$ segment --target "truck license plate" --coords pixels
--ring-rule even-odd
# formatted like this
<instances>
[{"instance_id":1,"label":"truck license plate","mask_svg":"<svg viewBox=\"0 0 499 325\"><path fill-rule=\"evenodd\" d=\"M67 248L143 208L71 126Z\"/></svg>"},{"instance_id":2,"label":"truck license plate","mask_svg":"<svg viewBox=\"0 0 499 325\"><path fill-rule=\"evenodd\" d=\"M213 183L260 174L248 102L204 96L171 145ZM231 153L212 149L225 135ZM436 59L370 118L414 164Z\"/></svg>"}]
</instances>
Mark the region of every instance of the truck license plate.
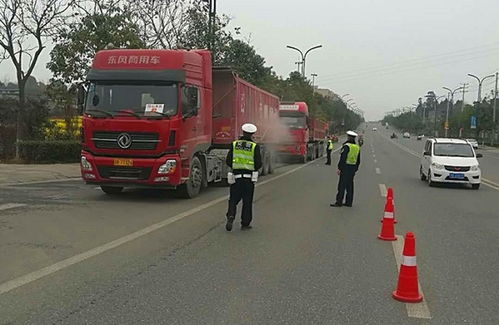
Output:
<instances>
[{"instance_id":1,"label":"truck license plate","mask_svg":"<svg viewBox=\"0 0 499 325\"><path fill-rule=\"evenodd\" d=\"M133 159L114 159L113 165L116 166L127 166L129 167L133 166Z\"/></svg>"}]
</instances>

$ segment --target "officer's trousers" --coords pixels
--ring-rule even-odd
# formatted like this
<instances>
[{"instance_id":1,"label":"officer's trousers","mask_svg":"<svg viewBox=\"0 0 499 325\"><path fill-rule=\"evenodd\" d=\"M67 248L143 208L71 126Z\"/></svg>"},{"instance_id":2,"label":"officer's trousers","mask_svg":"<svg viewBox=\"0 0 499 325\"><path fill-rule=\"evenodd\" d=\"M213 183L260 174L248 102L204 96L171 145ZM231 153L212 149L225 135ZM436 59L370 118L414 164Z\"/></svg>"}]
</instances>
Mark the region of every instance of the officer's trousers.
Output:
<instances>
[{"instance_id":1,"label":"officer's trousers","mask_svg":"<svg viewBox=\"0 0 499 325\"><path fill-rule=\"evenodd\" d=\"M338 190L336 198L336 203L342 206L345 193L346 190L346 198L345 205L352 205L354 196L354 178L356 170L352 167L347 166L341 171L339 180L338 185Z\"/></svg>"},{"instance_id":2,"label":"officer's trousers","mask_svg":"<svg viewBox=\"0 0 499 325\"><path fill-rule=\"evenodd\" d=\"M327 160L326 165L331 165L331 156L332 150L327 149L326 152L327 156Z\"/></svg>"},{"instance_id":3,"label":"officer's trousers","mask_svg":"<svg viewBox=\"0 0 499 325\"><path fill-rule=\"evenodd\" d=\"M228 204L228 208L227 217L232 217L233 219L236 215L238 202L239 203L242 199L243 203L241 217L241 226L247 226L251 224L252 218L252 209L254 190L255 184L248 178L238 178L235 183L230 186L230 196Z\"/></svg>"}]
</instances>

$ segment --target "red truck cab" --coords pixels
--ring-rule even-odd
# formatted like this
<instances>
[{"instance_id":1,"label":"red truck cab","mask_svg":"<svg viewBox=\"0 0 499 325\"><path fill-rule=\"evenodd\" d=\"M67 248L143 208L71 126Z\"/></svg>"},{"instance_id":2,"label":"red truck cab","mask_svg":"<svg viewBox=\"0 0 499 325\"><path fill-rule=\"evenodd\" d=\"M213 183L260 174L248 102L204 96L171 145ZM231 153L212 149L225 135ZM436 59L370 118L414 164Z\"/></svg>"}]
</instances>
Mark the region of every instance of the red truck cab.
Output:
<instances>
[{"instance_id":1,"label":"red truck cab","mask_svg":"<svg viewBox=\"0 0 499 325\"><path fill-rule=\"evenodd\" d=\"M191 51L167 50L128 50L119 49L101 51L97 53L87 77L89 83L84 106L81 167L83 180L88 183L100 185L105 193L119 193L127 185L167 188L175 188L180 185L187 196L192 196L205 177L201 174L203 167L209 161L194 156L198 152L204 152L211 146L212 126L212 78L211 53L204 50ZM221 174L212 177L219 179Z\"/></svg>"},{"instance_id":2,"label":"red truck cab","mask_svg":"<svg viewBox=\"0 0 499 325\"><path fill-rule=\"evenodd\" d=\"M281 121L288 129L288 135L281 140L281 144L279 150L281 157L288 157L297 158L302 162L316 159L324 154L324 146L327 129L327 123L317 119L311 118L309 115L308 105L304 102L297 102L293 103L282 103L279 109L279 113Z\"/></svg>"}]
</instances>

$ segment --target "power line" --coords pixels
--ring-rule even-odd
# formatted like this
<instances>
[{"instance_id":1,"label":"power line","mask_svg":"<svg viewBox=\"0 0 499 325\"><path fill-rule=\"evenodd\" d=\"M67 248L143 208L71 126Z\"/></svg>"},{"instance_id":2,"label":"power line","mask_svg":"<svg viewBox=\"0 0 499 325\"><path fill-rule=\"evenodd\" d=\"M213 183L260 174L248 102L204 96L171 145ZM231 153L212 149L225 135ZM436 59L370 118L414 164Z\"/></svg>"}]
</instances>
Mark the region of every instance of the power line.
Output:
<instances>
[{"instance_id":1,"label":"power line","mask_svg":"<svg viewBox=\"0 0 499 325\"><path fill-rule=\"evenodd\" d=\"M464 62L477 59L486 57L491 56L499 55L499 50L498 52L465 58L439 62L433 62L429 64L424 65L423 62L416 64L403 67L386 69L382 69L376 72L377 73L371 72L361 73L343 77L336 77L322 78L322 81L331 81L335 82L356 80L360 78L364 78L377 77L382 75L386 75L394 73L408 71L418 69L424 69L460 62Z\"/></svg>"},{"instance_id":2,"label":"power line","mask_svg":"<svg viewBox=\"0 0 499 325\"><path fill-rule=\"evenodd\" d=\"M440 57L445 58L456 57L479 53L485 51L498 50L499 43L495 42L487 45L480 46L449 52L419 58L415 58L401 61L386 65L375 66L370 68L358 70L358 71L342 73L325 75L322 77L344 77L361 73L374 72L381 69L388 69L391 67L403 66L409 64L420 64L431 59Z\"/></svg>"}]
</instances>

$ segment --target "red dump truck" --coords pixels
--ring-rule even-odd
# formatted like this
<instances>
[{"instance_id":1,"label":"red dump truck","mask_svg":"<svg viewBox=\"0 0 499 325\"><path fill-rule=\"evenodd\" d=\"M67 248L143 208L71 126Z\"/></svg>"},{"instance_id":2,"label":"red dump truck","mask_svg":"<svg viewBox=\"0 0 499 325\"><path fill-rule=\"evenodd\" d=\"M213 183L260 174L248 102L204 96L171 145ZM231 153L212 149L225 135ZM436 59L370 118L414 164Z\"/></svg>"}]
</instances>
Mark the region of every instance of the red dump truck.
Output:
<instances>
[{"instance_id":1,"label":"red dump truck","mask_svg":"<svg viewBox=\"0 0 499 325\"><path fill-rule=\"evenodd\" d=\"M303 162L323 156L325 149L325 145L328 128L328 124L321 120L309 117L308 105L304 102L296 102L292 103L281 103L279 110L280 120L288 129L288 135L282 138L280 142L279 151L280 156L286 158L296 158Z\"/></svg>"},{"instance_id":2,"label":"red dump truck","mask_svg":"<svg viewBox=\"0 0 499 325\"><path fill-rule=\"evenodd\" d=\"M87 87L79 90L79 103L83 113L81 167L82 178L87 184L99 185L105 193L114 194L121 192L125 187L168 188L178 190L182 196L189 198L196 196L202 188L213 182L219 182L226 178L227 172L225 157L232 141L240 136L240 125L250 122L258 126L257 140L261 145L264 164L261 173L272 173L274 159L271 148L273 127L279 120L279 98L241 79L228 68L212 68L211 52L204 50L134 50L116 49L97 52L87 78Z\"/></svg>"}]
</instances>

